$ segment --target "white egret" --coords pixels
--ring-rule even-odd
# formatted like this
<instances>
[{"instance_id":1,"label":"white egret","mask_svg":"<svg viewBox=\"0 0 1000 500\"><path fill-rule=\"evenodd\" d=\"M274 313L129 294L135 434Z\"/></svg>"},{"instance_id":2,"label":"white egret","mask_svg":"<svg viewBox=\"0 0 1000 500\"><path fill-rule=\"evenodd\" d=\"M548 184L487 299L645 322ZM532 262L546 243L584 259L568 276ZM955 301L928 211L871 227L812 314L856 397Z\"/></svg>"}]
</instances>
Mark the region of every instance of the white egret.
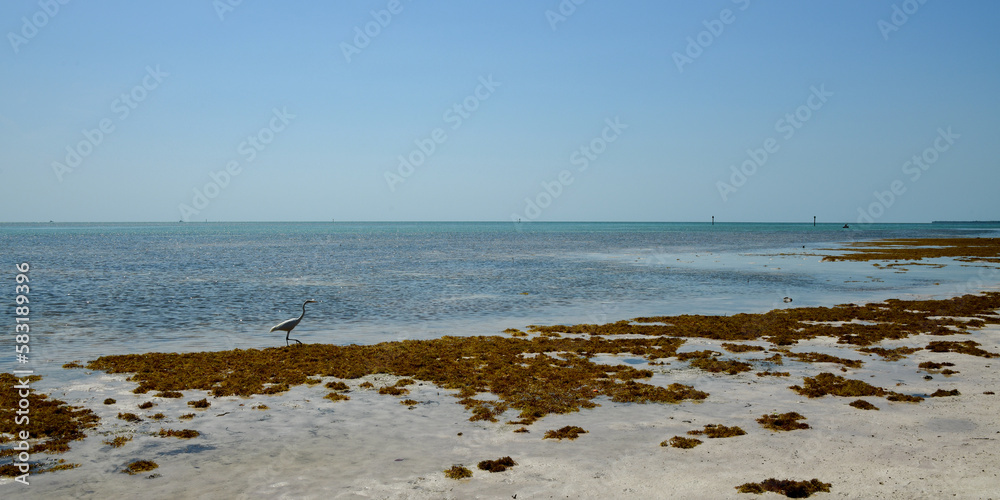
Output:
<instances>
[{"instance_id":1,"label":"white egret","mask_svg":"<svg viewBox=\"0 0 1000 500\"><path fill-rule=\"evenodd\" d=\"M286 347L288 344L289 340L294 340L300 344L302 344L298 339L289 339L289 335L293 328L297 326L304 316L306 311L305 306L309 303L316 303L316 300L309 299L304 302L302 306L302 314L297 318L292 318L282 322L272 327L268 332L273 332L277 330L282 331L286 331Z\"/></svg>"}]
</instances>

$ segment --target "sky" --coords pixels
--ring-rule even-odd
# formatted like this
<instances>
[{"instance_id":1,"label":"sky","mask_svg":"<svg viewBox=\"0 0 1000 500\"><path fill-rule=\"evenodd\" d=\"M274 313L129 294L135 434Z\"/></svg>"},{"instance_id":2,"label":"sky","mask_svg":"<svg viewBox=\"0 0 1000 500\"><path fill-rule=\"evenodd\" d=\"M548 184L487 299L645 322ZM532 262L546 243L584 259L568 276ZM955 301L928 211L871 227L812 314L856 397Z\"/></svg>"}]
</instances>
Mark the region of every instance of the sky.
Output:
<instances>
[{"instance_id":1,"label":"sky","mask_svg":"<svg viewBox=\"0 0 1000 500\"><path fill-rule=\"evenodd\" d=\"M0 187L0 221L513 221L686 221L819 222L915 222L999 219L1000 133L1000 3L987 1L873 0L799 2L788 0L623 1L575 0L491 2L392 0L343 2L196 0L161 2L34 0L0 2Z\"/></svg>"}]
</instances>

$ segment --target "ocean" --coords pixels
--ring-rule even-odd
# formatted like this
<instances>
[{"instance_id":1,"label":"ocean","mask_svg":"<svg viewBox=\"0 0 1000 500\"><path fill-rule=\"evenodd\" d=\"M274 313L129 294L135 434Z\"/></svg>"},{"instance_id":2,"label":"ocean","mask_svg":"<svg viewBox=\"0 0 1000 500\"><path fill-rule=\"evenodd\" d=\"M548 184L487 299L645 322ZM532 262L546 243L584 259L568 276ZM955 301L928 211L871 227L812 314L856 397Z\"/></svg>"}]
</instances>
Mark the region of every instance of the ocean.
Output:
<instances>
[{"instance_id":1,"label":"ocean","mask_svg":"<svg viewBox=\"0 0 1000 500\"><path fill-rule=\"evenodd\" d=\"M881 238L995 235L1000 226L967 224L881 224L844 230L840 224L694 223L316 222L308 223L0 223L0 242L7 282L13 286L17 263L29 263L32 361L36 366L91 359L107 354L159 351L176 352L283 346L283 332L268 333L270 326L300 314L305 299L316 299L291 337L307 343L368 344L391 340L436 338L445 335L490 335L532 324L603 323L644 315L721 314L921 296L944 297L997 286L996 270L952 264L943 269L915 266L906 271L874 268L870 263L822 262L820 255L849 242ZM3 323L14 324L14 288L7 286Z\"/></svg>"}]
</instances>

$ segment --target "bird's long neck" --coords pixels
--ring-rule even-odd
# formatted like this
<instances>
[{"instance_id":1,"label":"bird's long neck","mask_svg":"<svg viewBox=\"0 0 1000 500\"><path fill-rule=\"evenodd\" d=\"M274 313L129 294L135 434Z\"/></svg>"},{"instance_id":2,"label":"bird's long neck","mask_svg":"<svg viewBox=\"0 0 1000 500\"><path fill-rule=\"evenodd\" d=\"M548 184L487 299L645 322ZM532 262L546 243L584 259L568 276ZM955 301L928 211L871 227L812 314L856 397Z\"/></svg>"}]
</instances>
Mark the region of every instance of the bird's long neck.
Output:
<instances>
[{"instance_id":1,"label":"bird's long neck","mask_svg":"<svg viewBox=\"0 0 1000 500\"><path fill-rule=\"evenodd\" d=\"M302 314L300 315L299 320L300 320L304 317L306 310L306 303L304 303L302 307Z\"/></svg>"}]
</instances>

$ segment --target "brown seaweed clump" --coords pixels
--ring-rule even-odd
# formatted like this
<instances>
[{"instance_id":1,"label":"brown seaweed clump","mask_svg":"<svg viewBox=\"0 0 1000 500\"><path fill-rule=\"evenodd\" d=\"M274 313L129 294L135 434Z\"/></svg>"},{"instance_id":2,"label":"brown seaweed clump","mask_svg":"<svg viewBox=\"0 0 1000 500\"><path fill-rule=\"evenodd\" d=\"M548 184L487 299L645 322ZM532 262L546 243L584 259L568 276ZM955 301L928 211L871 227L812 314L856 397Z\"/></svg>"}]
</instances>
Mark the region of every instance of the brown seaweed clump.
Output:
<instances>
[{"instance_id":1,"label":"brown seaweed clump","mask_svg":"<svg viewBox=\"0 0 1000 500\"><path fill-rule=\"evenodd\" d=\"M103 443L108 445L113 448L118 448L124 446L127 442L132 440L131 436L126 437L124 436L116 436L114 439L102 441Z\"/></svg>"},{"instance_id":2,"label":"brown seaweed clump","mask_svg":"<svg viewBox=\"0 0 1000 500\"><path fill-rule=\"evenodd\" d=\"M789 413L764 415L756 420L763 427L773 431L789 431L801 429L807 429L811 427L808 424L797 421L806 419L807 418L796 412L787 412Z\"/></svg>"},{"instance_id":3,"label":"brown seaweed clump","mask_svg":"<svg viewBox=\"0 0 1000 500\"><path fill-rule=\"evenodd\" d=\"M326 384L325 385L326 388L337 391L348 391L349 387L344 382L338 381L333 381Z\"/></svg>"},{"instance_id":4,"label":"brown seaweed clump","mask_svg":"<svg viewBox=\"0 0 1000 500\"><path fill-rule=\"evenodd\" d=\"M782 377L786 377L790 376L790 372L780 372L765 371L761 372L757 372L756 374L758 377L773 376Z\"/></svg>"},{"instance_id":5,"label":"brown seaweed clump","mask_svg":"<svg viewBox=\"0 0 1000 500\"><path fill-rule=\"evenodd\" d=\"M948 390L938 389L938 390L928 396L929 397L939 397L958 396L962 394L956 389Z\"/></svg>"},{"instance_id":6,"label":"brown seaweed clump","mask_svg":"<svg viewBox=\"0 0 1000 500\"><path fill-rule=\"evenodd\" d=\"M164 429L162 427L158 433L158 437L175 437L183 439L189 439L200 436L200 433L198 431L189 429L178 430L168 429Z\"/></svg>"},{"instance_id":7,"label":"brown seaweed clump","mask_svg":"<svg viewBox=\"0 0 1000 500\"><path fill-rule=\"evenodd\" d=\"M32 383L42 378L34 376L19 379L10 373L0 373L0 444L5 445L0 451L0 457L8 457L16 455L19 451L7 444L19 437L21 432L27 432L32 441L27 451L34 457L36 453L62 453L69 450L69 443L86 437L85 430L96 426L100 418L90 410L67 405L63 400L49 399L47 395L30 390L24 398L20 394L23 389L16 388L23 382ZM20 402L26 399L31 412L29 421L16 424L15 409L21 407ZM44 465L40 462L31 462L30 472L41 472L57 470L58 465ZM18 476L22 474L12 463L0 467L0 475ZM69 468L70 464L60 468Z\"/></svg>"},{"instance_id":8,"label":"brown seaweed clump","mask_svg":"<svg viewBox=\"0 0 1000 500\"><path fill-rule=\"evenodd\" d=\"M505 456L496 460L485 460L478 463L477 466L480 470L488 471L492 473L505 471L508 468L518 464L509 456Z\"/></svg>"},{"instance_id":9,"label":"brown seaweed clump","mask_svg":"<svg viewBox=\"0 0 1000 500\"><path fill-rule=\"evenodd\" d=\"M183 393L176 391L162 391L155 394L154 397L169 398L179 398L183 397Z\"/></svg>"},{"instance_id":10,"label":"brown seaweed clump","mask_svg":"<svg viewBox=\"0 0 1000 500\"><path fill-rule=\"evenodd\" d=\"M898 361L905 358L907 355L912 354L920 350L922 348L901 347L890 349L879 347L865 347L857 349L860 352L878 355L887 361Z\"/></svg>"},{"instance_id":11,"label":"brown seaweed clump","mask_svg":"<svg viewBox=\"0 0 1000 500\"><path fill-rule=\"evenodd\" d=\"M194 418L196 414L192 413L187 413L189 414L184 414L179 416L178 419L181 420L190 420Z\"/></svg>"},{"instance_id":12,"label":"brown seaweed clump","mask_svg":"<svg viewBox=\"0 0 1000 500\"><path fill-rule=\"evenodd\" d=\"M745 435L746 433L743 429L737 426L728 427L720 424L708 424L701 430L696 430L688 431L688 435L704 435L708 438L724 438Z\"/></svg>"},{"instance_id":13,"label":"brown seaweed clump","mask_svg":"<svg viewBox=\"0 0 1000 500\"><path fill-rule=\"evenodd\" d=\"M166 418L166 415L161 412L150 416L153 420L160 420Z\"/></svg>"},{"instance_id":14,"label":"brown seaweed clump","mask_svg":"<svg viewBox=\"0 0 1000 500\"><path fill-rule=\"evenodd\" d=\"M402 395L409 394L409 390L407 389L396 386L386 386L388 387L383 387L378 390L378 393L382 395L392 395L397 396Z\"/></svg>"},{"instance_id":15,"label":"brown seaweed clump","mask_svg":"<svg viewBox=\"0 0 1000 500\"><path fill-rule=\"evenodd\" d=\"M204 399L194 401L190 401L186 404L189 406L200 409L211 407L211 403L207 401L207 398L202 398Z\"/></svg>"},{"instance_id":16,"label":"brown seaweed clump","mask_svg":"<svg viewBox=\"0 0 1000 500\"><path fill-rule=\"evenodd\" d=\"M545 432L543 439L556 439L560 440L565 439L575 440L581 434L587 433L589 432L580 427L576 426L566 426L556 430L549 430Z\"/></svg>"},{"instance_id":17,"label":"brown seaweed clump","mask_svg":"<svg viewBox=\"0 0 1000 500\"><path fill-rule=\"evenodd\" d=\"M831 483L824 483L815 478L809 481L778 480L774 478L770 478L759 483L746 483L736 487L739 493L745 493L762 494L765 492L772 492L782 494L790 498L806 498L817 492L830 492Z\"/></svg>"},{"instance_id":18,"label":"brown seaweed clump","mask_svg":"<svg viewBox=\"0 0 1000 500\"><path fill-rule=\"evenodd\" d=\"M787 352L786 355L800 362L815 363L823 362L840 364L847 367L854 368L859 368L863 365L863 361L842 358L826 354L813 352L799 353Z\"/></svg>"},{"instance_id":19,"label":"brown seaweed clump","mask_svg":"<svg viewBox=\"0 0 1000 500\"><path fill-rule=\"evenodd\" d=\"M850 402L849 406L860 409L865 410L874 410L878 411L880 409L873 404L867 401L860 399Z\"/></svg>"},{"instance_id":20,"label":"brown seaweed clump","mask_svg":"<svg viewBox=\"0 0 1000 500\"><path fill-rule=\"evenodd\" d=\"M67 369L73 369L84 368L84 364L83 366L79 361L80 360L75 360L62 365L62 368Z\"/></svg>"},{"instance_id":21,"label":"brown seaweed clump","mask_svg":"<svg viewBox=\"0 0 1000 500\"><path fill-rule=\"evenodd\" d=\"M883 397L888 393L883 389L869 384L860 380L848 379L825 371L814 377L804 377L804 387L796 385L789 388L802 395L811 398L822 397L829 394L842 397L875 396Z\"/></svg>"},{"instance_id":22,"label":"brown seaweed clump","mask_svg":"<svg viewBox=\"0 0 1000 500\"><path fill-rule=\"evenodd\" d=\"M118 419L133 423L142 421L142 418L137 415L133 413L125 412L127 413L123 413L119 412L117 416Z\"/></svg>"},{"instance_id":23,"label":"brown seaweed clump","mask_svg":"<svg viewBox=\"0 0 1000 500\"><path fill-rule=\"evenodd\" d=\"M335 402L340 401L345 401L350 400L350 397L344 394L336 392L329 392L324 398Z\"/></svg>"},{"instance_id":24,"label":"brown seaweed clump","mask_svg":"<svg viewBox=\"0 0 1000 500\"><path fill-rule=\"evenodd\" d=\"M722 343L721 346L724 349L729 352L736 353L748 352L763 351L767 350L764 347L750 344L742 344L726 343Z\"/></svg>"},{"instance_id":25,"label":"brown seaweed clump","mask_svg":"<svg viewBox=\"0 0 1000 500\"><path fill-rule=\"evenodd\" d=\"M937 370L947 366L950 367L955 365L954 363L946 362L940 362L942 363L928 361L927 362L923 362L918 365L918 368L929 371L932 370Z\"/></svg>"},{"instance_id":26,"label":"brown seaweed clump","mask_svg":"<svg viewBox=\"0 0 1000 500\"><path fill-rule=\"evenodd\" d=\"M107 405L111 405L116 403L116 400L112 398L106 398L103 402L103 404Z\"/></svg>"},{"instance_id":27,"label":"brown seaweed clump","mask_svg":"<svg viewBox=\"0 0 1000 500\"><path fill-rule=\"evenodd\" d=\"M752 366L748 363L735 360L720 360L713 357L707 358L699 358L691 361L690 366L695 367L708 372L717 373L724 372L730 375L735 375L739 373L752 370Z\"/></svg>"},{"instance_id":28,"label":"brown seaweed clump","mask_svg":"<svg viewBox=\"0 0 1000 500\"><path fill-rule=\"evenodd\" d=\"M407 399L400 401L400 403L405 406L411 406L411 407L419 404L419 401L411 399Z\"/></svg>"},{"instance_id":29,"label":"brown seaweed clump","mask_svg":"<svg viewBox=\"0 0 1000 500\"><path fill-rule=\"evenodd\" d=\"M139 410L140 409L147 409L151 408L156 405L155 404L148 401L138 405Z\"/></svg>"},{"instance_id":30,"label":"brown seaweed clump","mask_svg":"<svg viewBox=\"0 0 1000 500\"><path fill-rule=\"evenodd\" d=\"M885 397L888 401L917 402L922 401L923 397L902 394L871 385L861 380L849 379L831 373L825 372L813 377L804 377L804 387L796 385L789 388L802 395L811 398L822 397L826 395L831 395L843 397L857 397L872 396Z\"/></svg>"},{"instance_id":31,"label":"brown seaweed clump","mask_svg":"<svg viewBox=\"0 0 1000 500\"><path fill-rule=\"evenodd\" d=\"M139 460L129 463L121 472L134 475L153 470L159 467L154 461L143 460Z\"/></svg>"},{"instance_id":32,"label":"brown seaweed clump","mask_svg":"<svg viewBox=\"0 0 1000 500\"><path fill-rule=\"evenodd\" d=\"M661 442L659 446L664 447L669 446L684 449L690 449L702 444L701 440L694 438L688 438L681 436L675 436L668 440Z\"/></svg>"},{"instance_id":33,"label":"brown seaweed clump","mask_svg":"<svg viewBox=\"0 0 1000 500\"><path fill-rule=\"evenodd\" d=\"M455 465L450 468L444 471L445 477L457 480L472 477L473 474L471 470L461 465Z\"/></svg>"},{"instance_id":34,"label":"brown seaweed clump","mask_svg":"<svg viewBox=\"0 0 1000 500\"><path fill-rule=\"evenodd\" d=\"M1000 357L1000 354L991 352L978 348L979 343L972 340L958 342L948 341L932 341L925 348L932 352L953 352L989 358Z\"/></svg>"}]
</instances>

